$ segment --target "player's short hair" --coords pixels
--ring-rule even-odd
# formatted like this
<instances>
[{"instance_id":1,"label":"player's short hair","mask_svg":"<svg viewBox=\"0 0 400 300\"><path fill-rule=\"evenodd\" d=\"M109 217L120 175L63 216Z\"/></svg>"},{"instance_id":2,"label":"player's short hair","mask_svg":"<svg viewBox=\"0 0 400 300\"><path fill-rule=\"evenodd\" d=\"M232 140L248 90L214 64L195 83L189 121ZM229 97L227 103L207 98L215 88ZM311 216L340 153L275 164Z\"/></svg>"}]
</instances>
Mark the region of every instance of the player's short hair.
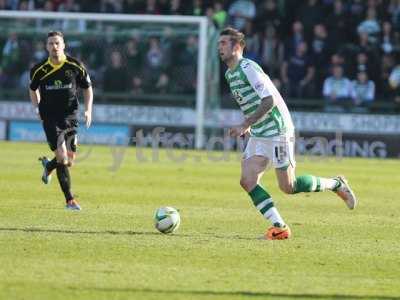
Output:
<instances>
[{"instance_id":1,"label":"player's short hair","mask_svg":"<svg viewBox=\"0 0 400 300\"><path fill-rule=\"evenodd\" d=\"M62 38L63 40L64 38L64 36L62 32L60 31L50 31L50 33L49 31L47 35L48 39L50 37L58 36Z\"/></svg>"},{"instance_id":2,"label":"player's short hair","mask_svg":"<svg viewBox=\"0 0 400 300\"><path fill-rule=\"evenodd\" d=\"M245 35L241 32L238 30L231 27L227 27L220 32L220 36L225 35L229 36L231 41L234 44L232 45L239 44L243 49L245 46Z\"/></svg>"}]
</instances>

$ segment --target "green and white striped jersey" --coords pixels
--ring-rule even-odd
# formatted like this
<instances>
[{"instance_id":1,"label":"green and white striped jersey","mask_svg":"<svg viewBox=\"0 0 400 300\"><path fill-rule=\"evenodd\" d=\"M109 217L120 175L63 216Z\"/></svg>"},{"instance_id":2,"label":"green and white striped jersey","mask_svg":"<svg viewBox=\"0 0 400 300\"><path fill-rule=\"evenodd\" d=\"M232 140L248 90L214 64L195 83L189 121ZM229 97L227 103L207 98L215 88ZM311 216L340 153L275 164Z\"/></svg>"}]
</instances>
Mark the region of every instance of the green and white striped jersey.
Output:
<instances>
[{"instance_id":1,"label":"green and white striped jersey","mask_svg":"<svg viewBox=\"0 0 400 300\"><path fill-rule=\"evenodd\" d=\"M263 71L259 65L250 59L242 58L233 70L228 69L224 75L230 87L232 94L239 105L246 118L255 112L264 97L272 96L274 100L274 107L254 124L250 127L250 135L256 137L270 137L290 133L294 131L294 126L288 109L282 97L270 79Z\"/></svg>"}]
</instances>

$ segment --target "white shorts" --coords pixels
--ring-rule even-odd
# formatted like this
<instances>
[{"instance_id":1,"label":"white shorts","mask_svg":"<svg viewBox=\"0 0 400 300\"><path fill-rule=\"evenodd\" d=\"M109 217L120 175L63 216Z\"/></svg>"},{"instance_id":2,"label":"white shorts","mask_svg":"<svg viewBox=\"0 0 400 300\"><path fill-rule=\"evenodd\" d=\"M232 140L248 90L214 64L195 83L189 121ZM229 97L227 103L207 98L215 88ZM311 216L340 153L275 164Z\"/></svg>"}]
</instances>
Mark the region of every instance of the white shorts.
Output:
<instances>
[{"instance_id":1,"label":"white shorts","mask_svg":"<svg viewBox=\"0 0 400 300\"><path fill-rule=\"evenodd\" d=\"M256 155L261 156L268 158L270 164L275 168L286 168L290 165L294 167L296 164L294 154L294 150L295 140L294 135L282 135L268 138L250 137L247 144L243 154L243 158L244 160Z\"/></svg>"}]
</instances>

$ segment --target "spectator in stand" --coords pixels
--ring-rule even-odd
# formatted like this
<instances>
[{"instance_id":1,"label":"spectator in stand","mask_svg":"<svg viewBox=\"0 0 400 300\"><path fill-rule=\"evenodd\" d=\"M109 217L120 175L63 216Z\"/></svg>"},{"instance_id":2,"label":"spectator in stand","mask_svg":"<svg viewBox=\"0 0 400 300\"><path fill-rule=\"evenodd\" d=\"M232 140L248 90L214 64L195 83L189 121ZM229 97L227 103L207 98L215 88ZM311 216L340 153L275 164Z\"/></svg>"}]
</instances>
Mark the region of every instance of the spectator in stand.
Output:
<instances>
[{"instance_id":1,"label":"spectator in stand","mask_svg":"<svg viewBox=\"0 0 400 300\"><path fill-rule=\"evenodd\" d=\"M247 0L235 0L230 6L228 10L228 13L230 18L230 22L235 29L241 30L245 27L246 21L251 21L255 18L256 12L256 7L253 1Z\"/></svg>"},{"instance_id":2,"label":"spectator in stand","mask_svg":"<svg viewBox=\"0 0 400 300\"><path fill-rule=\"evenodd\" d=\"M66 0L51 0L52 4L53 2L54 10L57 11L59 10L59 6Z\"/></svg>"},{"instance_id":3,"label":"spectator in stand","mask_svg":"<svg viewBox=\"0 0 400 300\"><path fill-rule=\"evenodd\" d=\"M63 31L77 31L81 33L82 33L86 32L87 26L86 20L81 19L79 20L72 20L64 19L63 18L61 27ZM80 12L81 10L80 5L73 0L65 0L65 1L61 3L58 7L58 11L63 12Z\"/></svg>"},{"instance_id":4,"label":"spectator in stand","mask_svg":"<svg viewBox=\"0 0 400 300\"><path fill-rule=\"evenodd\" d=\"M305 42L301 42L297 47L295 54L286 59L283 64L281 70L282 78L288 96L296 98L306 97L310 97L314 94L313 89L314 88L313 81L315 72L315 68L312 64L311 60L307 54L307 45Z\"/></svg>"},{"instance_id":5,"label":"spectator in stand","mask_svg":"<svg viewBox=\"0 0 400 300\"><path fill-rule=\"evenodd\" d=\"M18 3L18 10L25 11L29 10L33 10L34 8L34 2L32 1L22 1Z\"/></svg>"},{"instance_id":6,"label":"spectator in stand","mask_svg":"<svg viewBox=\"0 0 400 300\"><path fill-rule=\"evenodd\" d=\"M344 72L343 67L339 65L334 65L332 71L332 76L325 79L323 87L323 95L326 99L325 106L325 111L330 112L342 112L351 107L350 94L350 87L351 83L349 79L344 76Z\"/></svg>"},{"instance_id":7,"label":"spectator in stand","mask_svg":"<svg viewBox=\"0 0 400 300\"><path fill-rule=\"evenodd\" d=\"M103 80L103 88L104 92L121 93L127 91L128 87L128 80L129 78L128 71L123 63L122 58L121 52L117 50L113 50L110 55L110 63L107 67L104 73Z\"/></svg>"},{"instance_id":8,"label":"spectator in stand","mask_svg":"<svg viewBox=\"0 0 400 300\"><path fill-rule=\"evenodd\" d=\"M377 46L378 45L371 44L369 40L369 35L365 32L361 32L359 35L359 39L358 44L355 44L354 47L355 48L357 53L363 52L368 54L368 57L375 57L373 58L379 57L379 50Z\"/></svg>"},{"instance_id":9,"label":"spectator in stand","mask_svg":"<svg viewBox=\"0 0 400 300\"><path fill-rule=\"evenodd\" d=\"M11 10L18 10L21 0L8 0L7 3L8 1L8 6L9 6ZM29 1L32 2L32 6L34 1L32 0L31 0Z\"/></svg>"},{"instance_id":10,"label":"spectator in stand","mask_svg":"<svg viewBox=\"0 0 400 300\"><path fill-rule=\"evenodd\" d=\"M375 98L375 85L373 81L368 79L368 75L366 71L361 71L357 73L357 79L351 82L350 93L351 98L353 102L354 107L352 109L353 112L368 112L369 109Z\"/></svg>"},{"instance_id":11,"label":"spectator in stand","mask_svg":"<svg viewBox=\"0 0 400 300\"><path fill-rule=\"evenodd\" d=\"M160 81L160 77L164 77L166 69L170 66L166 56L166 52L162 50L159 39L155 37L150 37L149 42L148 49L144 57L144 64L143 68L145 87L144 85L145 90L149 91L154 92L154 86Z\"/></svg>"},{"instance_id":12,"label":"spectator in stand","mask_svg":"<svg viewBox=\"0 0 400 300\"><path fill-rule=\"evenodd\" d=\"M387 18L388 15L384 7L388 5L388 3L383 3L383 0L367 0L366 3L366 11L368 11L370 9L374 9L376 13L377 19L381 20Z\"/></svg>"},{"instance_id":13,"label":"spectator in stand","mask_svg":"<svg viewBox=\"0 0 400 300\"><path fill-rule=\"evenodd\" d=\"M7 10L11 8L7 5L7 0L0 0L0 10Z\"/></svg>"},{"instance_id":14,"label":"spectator in stand","mask_svg":"<svg viewBox=\"0 0 400 300\"><path fill-rule=\"evenodd\" d=\"M105 13L121 13L122 11L122 1L120 0L101 0L100 3L100 12Z\"/></svg>"},{"instance_id":15,"label":"spectator in stand","mask_svg":"<svg viewBox=\"0 0 400 300\"><path fill-rule=\"evenodd\" d=\"M304 33L307 41L311 40L313 33L314 26L321 23L324 19L324 12L318 0L307 0L305 4L304 2L300 7L297 15L299 20L303 25L304 29Z\"/></svg>"},{"instance_id":16,"label":"spectator in stand","mask_svg":"<svg viewBox=\"0 0 400 300\"><path fill-rule=\"evenodd\" d=\"M47 12L52 12L56 10L56 7L54 2L50 0L46 0L48 1L45 1L43 6L43 10Z\"/></svg>"},{"instance_id":17,"label":"spectator in stand","mask_svg":"<svg viewBox=\"0 0 400 300\"><path fill-rule=\"evenodd\" d=\"M389 6L388 5L388 10L391 16L391 21L393 25L395 31L400 31L400 0L391 0Z\"/></svg>"},{"instance_id":18,"label":"spectator in stand","mask_svg":"<svg viewBox=\"0 0 400 300\"><path fill-rule=\"evenodd\" d=\"M397 65L392 71L389 78L389 84L393 91L393 95L394 101L400 108L400 65Z\"/></svg>"},{"instance_id":19,"label":"spectator in stand","mask_svg":"<svg viewBox=\"0 0 400 300\"><path fill-rule=\"evenodd\" d=\"M186 41L186 44L183 49L179 54L177 60L177 65L174 66L174 73L178 75L176 79L177 88L179 92L186 93L194 93L196 86L196 65L192 58L197 56L198 46L198 42L196 36L189 36Z\"/></svg>"},{"instance_id":20,"label":"spectator in stand","mask_svg":"<svg viewBox=\"0 0 400 300\"><path fill-rule=\"evenodd\" d=\"M359 24L357 28L357 31L359 34L364 33L368 34L368 39L371 44L376 44L378 41L378 36L381 30L380 27L379 23L377 19L377 14L375 9L370 7L367 11L366 19Z\"/></svg>"},{"instance_id":21,"label":"spectator in stand","mask_svg":"<svg viewBox=\"0 0 400 300\"><path fill-rule=\"evenodd\" d=\"M189 11L190 13L188 14L195 16L201 16L205 15L205 11L203 5L203 1L201 0L192 0L192 2Z\"/></svg>"},{"instance_id":22,"label":"spectator in stand","mask_svg":"<svg viewBox=\"0 0 400 300\"><path fill-rule=\"evenodd\" d=\"M212 32L216 32L213 30L216 28L218 28L218 24L214 21L214 11L213 7L209 6L205 8L205 16L206 16L208 21L210 25L210 30L212 30Z\"/></svg>"},{"instance_id":23,"label":"spectator in stand","mask_svg":"<svg viewBox=\"0 0 400 300\"><path fill-rule=\"evenodd\" d=\"M7 88L8 88L7 84L8 80L7 76L4 72L0 64L0 86L2 89Z\"/></svg>"},{"instance_id":24,"label":"spectator in stand","mask_svg":"<svg viewBox=\"0 0 400 300\"><path fill-rule=\"evenodd\" d=\"M349 19L346 13L342 0L335 0L333 6L333 11L326 19L326 25L331 39L336 42L331 46L335 47L331 50L334 52L338 51L339 46L346 44L349 40L348 34L350 30L349 25Z\"/></svg>"},{"instance_id":25,"label":"spectator in stand","mask_svg":"<svg viewBox=\"0 0 400 300\"><path fill-rule=\"evenodd\" d=\"M136 95L144 93L143 86L143 78L142 80L143 73L142 64L143 58L143 54L141 50L139 45L138 38L132 37L126 42L124 49L124 56L126 59L126 63L130 80L131 85L130 86L130 92Z\"/></svg>"},{"instance_id":26,"label":"spectator in stand","mask_svg":"<svg viewBox=\"0 0 400 300\"><path fill-rule=\"evenodd\" d=\"M137 75L133 75L131 79L131 82L130 93L134 95L139 95L144 93L143 87L143 83L142 79L138 76Z\"/></svg>"},{"instance_id":27,"label":"spectator in stand","mask_svg":"<svg viewBox=\"0 0 400 300\"><path fill-rule=\"evenodd\" d=\"M290 56L294 54L299 44L305 42L304 31L302 23L299 21L295 21L292 26L292 33L290 37L285 41L285 55L286 57Z\"/></svg>"},{"instance_id":28,"label":"spectator in stand","mask_svg":"<svg viewBox=\"0 0 400 300\"><path fill-rule=\"evenodd\" d=\"M172 0L170 1L169 14L172 15L180 15L185 14L185 11L182 4L180 0Z\"/></svg>"},{"instance_id":29,"label":"spectator in stand","mask_svg":"<svg viewBox=\"0 0 400 300\"><path fill-rule=\"evenodd\" d=\"M275 27L272 25L268 25L266 28L261 41L261 49L260 53L261 57L261 63L262 67L271 78L279 78L280 68L283 62L284 56L284 47L282 43L279 39Z\"/></svg>"},{"instance_id":30,"label":"spectator in stand","mask_svg":"<svg viewBox=\"0 0 400 300\"><path fill-rule=\"evenodd\" d=\"M246 37L245 57L255 61L259 64L261 63L260 52L260 41L259 34L254 30L253 29L253 23L249 21L246 21L246 24L243 31Z\"/></svg>"},{"instance_id":31,"label":"spectator in stand","mask_svg":"<svg viewBox=\"0 0 400 300\"><path fill-rule=\"evenodd\" d=\"M162 73L158 79L157 83L155 85L155 91L159 94L165 94L169 92L170 92L171 85L170 87L170 81L168 76L166 73ZM195 84L194 81L193 84ZM195 89L191 90L194 91L194 90Z\"/></svg>"},{"instance_id":32,"label":"spectator in stand","mask_svg":"<svg viewBox=\"0 0 400 300\"><path fill-rule=\"evenodd\" d=\"M45 43L41 40L38 40L34 42L33 57L34 62L38 63L44 59L48 56ZM29 68L30 70L33 66Z\"/></svg>"},{"instance_id":33,"label":"spectator in stand","mask_svg":"<svg viewBox=\"0 0 400 300\"><path fill-rule=\"evenodd\" d=\"M61 2L57 9L58 11L63 12L80 12L81 10L80 5L74 0L66 0L62 2Z\"/></svg>"},{"instance_id":34,"label":"spectator in stand","mask_svg":"<svg viewBox=\"0 0 400 300\"><path fill-rule=\"evenodd\" d=\"M152 15L160 14L160 12L157 1L155 0L146 0L145 8L144 10L144 14L154 14Z\"/></svg>"},{"instance_id":35,"label":"spectator in stand","mask_svg":"<svg viewBox=\"0 0 400 300\"><path fill-rule=\"evenodd\" d=\"M84 41L80 47L80 51L82 54L82 59L89 67L90 74L92 75L92 79L94 82L98 80L103 75L105 66L108 64L104 61L110 58L105 54L110 52L108 52L109 47L104 43L103 39L100 39L94 35L89 35ZM99 48L99 42L102 45Z\"/></svg>"},{"instance_id":36,"label":"spectator in stand","mask_svg":"<svg viewBox=\"0 0 400 300\"><path fill-rule=\"evenodd\" d=\"M364 0L350 0L347 4L348 22L347 20L348 26L348 35L349 41L353 41L357 39L358 37L357 30L357 26L364 20L366 9L366 1Z\"/></svg>"},{"instance_id":37,"label":"spectator in stand","mask_svg":"<svg viewBox=\"0 0 400 300\"><path fill-rule=\"evenodd\" d=\"M353 28L354 28L359 24L360 24L364 17L365 11L365 0L350 0L347 6L348 6L348 10L351 17L351 23Z\"/></svg>"},{"instance_id":38,"label":"spectator in stand","mask_svg":"<svg viewBox=\"0 0 400 300\"><path fill-rule=\"evenodd\" d=\"M10 88L14 88L16 85L17 77L20 71L19 63L21 52L20 42L17 33L11 32L8 37L4 44L1 55L0 68L2 71L2 75L3 87Z\"/></svg>"},{"instance_id":39,"label":"spectator in stand","mask_svg":"<svg viewBox=\"0 0 400 300\"><path fill-rule=\"evenodd\" d=\"M262 2L258 5L257 10L256 16L254 22L254 29L258 32L264 32L268 26L272 26L280 32L282 22L282 18L278 10L278 6L277 5L276 0L267 0Z\"/></svg>"},{"instance_id":40,"label":"spectator in stand","mask_svg":"<svg viewBox=\"0 0 400 300\"><path fill-rule=\"evenodd\" d=\"M142 73L142 67L143 55L141 50L139 47L139 43L137 38L135 37L131 37L126 43L124 49L125 51L124 56L126 57L126 61L127 67L131 75L135 74Z\"/></svg>"},{"instance_id":41,"label":"spectator in stand","mask_svg":"<svg viewBox=\"0 0 400 300\"><path fill-rule=\"evenodd\" d=\"M214 12L213 19L218 29L219 27L220 29L224 27L227 21L228 14L227 13L224 9L223 5L221 1L215 1L213 6Z\"/></svg>"},{"instance_id":42,"label":"spectator in stand","mask_svg":"<svg viewBox=\"0 0 400 300\"><path fill-rule=\"evenodd\" d=\"M323 83L323 78L325 78L327 73L326 66L328 65L331 53L331 42L328 36L328 33L325 26L322 24L318 24L314 26L314 36L311 43L311 50L313 61L316 71L315 79L316 91L321 91Z\"/></svg>"},{"instance_id":43,"label":"spectator in stand","mask_svg":"<svg viewBox=\"0 0 400 300\"><path fill-rule=\"evenodd\" d=\"M377 43L374 44L369 41L369 35L365 32L361 32L359 35L359 44L355 45L356 55L356 63L357 69L353 72L353 76L362 68L366 68L369 78L375 82L378 80L379 74L378 75L380 60L381 62L381 52L379 51L379 47Z\"/></svg>"},{"instance_id":44,"label":"spectator in stand","mask_svg":"<svg viewBox=\"0 0 400 300\"><path fill-rule=\"evenodd\" d=\"M367 73L369 78L373 75L374 71L372 65L366 52L360 52L356 54L356 58L354 63L351 67L347 72L351 78L355 78L359 72L365 72Z\"/></svg>"},{"instance_id":45,"label":"spectator in stand","mask_svg":"<svg viewBox=\"0 0 400 300\"><path fill-rule=\"evenodd\" d=\"M46 30L50 31L54 28L60 28L60 24L62 23L62 19L57 20L45 19L36 19L36 27L38 31L46 31ZM38 8L46 12L54 12L55 10L55 5L52 1L48 0L38 7L35 6L36 10Z\"/></svg>"},{"instance_id":46,"label":"spectator in stand","mask_svg":"<svg viewBox=\"0 0 400 300\"><path fill-rule=\"evenodd\" d=\"M389 78L392 71L395 65L394 59L392 54L384 54L382 58L382 62L380 68L379 77L377 83L377 91L380 98L386 99L390 99L392 95L392 89L389 83Z\"/></svg>"},{"instance_id":47,"label":"spectator in stand","mask_svg":"<svg viewBox=\"0 0 400 300\"><path fill-rule=\"evenodd\" d=\"M395 49L395 37L392 29L392 25L389 21L385 21L382 25L382 31L380 39L380 47L382 52L387 54L392 53Z\"/></svg>"},{"instance_id":48,"label":"spectator in stand","mask_svg":"<svg viewBox=\"0 0 400 300\"><path fill-rule=\"evenodd\" d=\"M37 10L42 10L44 6L44 2L47 0L34 0L34 9Z\"/></svg>"},{"instance_id":49,"label":"spectator in stand","mask_svg":"<svg viewBox=\"0 0 400 300\"><path fill-rule=\"evenodd\" d=\"M164 54L164 62L168 67L171 63L172 57L173 57L172 53L175 51L175 47L177 47L177 41L180 39L175 36L175 32L173 27L165 26L163 26L163 32L159 40L160 46Z\"/></svg>"},{"instance_id":50,"label":"spectator in stand","mask_svg":"<svg viewBox=\"0 0 400 300\"><path fill-rule=\"evenodd\" d=\"M160 45L160 41L158 37L150 37L147 52L145 55L145 57L144 61L147 67L151 69L156 73L162 68L164 63L165 63L166 58L163 51L162 50Z\"/></svg>"},{"instance_id":51,"label":"spectator in stand","mask_svg":"<svg viewBox=\"0 0 400 300\"><path fill-rule=\"evenodd\" d=\"M143 89L143 81L141 77L143 72L142 65L143 58L143 54L139 48L139 43L137 38L133 36L133 37L128 40L125 45L125 51L126 63L131 80L130 92L136 95L143 94L144 90Z\"/></svg>"},{"instance_id":52,"label":"spectator in stand","mask_svg":"<svg viewBox=\"0 0 400 300\"><path fill-rule=\"evenodd\" d=\"M331 72L333 67L339 65L343 67L344 69L345 61L344 56L339 53L336 53L332 55L330 59L330 65L328 71L329 75Z\"/></svg>"}]
</instances>

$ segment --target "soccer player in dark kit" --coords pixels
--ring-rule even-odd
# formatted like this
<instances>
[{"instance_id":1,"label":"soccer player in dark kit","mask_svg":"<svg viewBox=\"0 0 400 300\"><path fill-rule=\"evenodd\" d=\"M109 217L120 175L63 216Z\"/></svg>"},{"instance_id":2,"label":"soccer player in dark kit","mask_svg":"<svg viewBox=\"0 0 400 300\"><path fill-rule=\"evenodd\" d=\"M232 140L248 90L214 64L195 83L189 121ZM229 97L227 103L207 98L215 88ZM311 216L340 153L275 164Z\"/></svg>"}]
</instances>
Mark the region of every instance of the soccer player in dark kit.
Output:
<instances>
[{"instance_id":1,"label":"soccer player in dark kit","mask_svg":"<svg viewBox=\"0 0 400 300\"><path fill-rule=\"evenodd\" d=\"M39 158L43 167L42 181L46 184L50 183L52 170L56 169L57 177L66 200L66 208L72 210L82 210L74 196L71 190L71 178L69 169L73 164L76 154L78 120L77 116L78 112L78 102L77 89L81 88L83 92L85 107L85 120L87 129L90 125L92 116L93 93L90 78L84 66L78 60L65 54L65 48L64 37L62 33L58 31L53 31L48 33L46 47L49 54L48 58L34 66L30 72L30 80L29 93L33 105L38 116L42 122L43 128L50 148L56 156L51 160L44 157Z\"/></svg>"}]
</instances>

